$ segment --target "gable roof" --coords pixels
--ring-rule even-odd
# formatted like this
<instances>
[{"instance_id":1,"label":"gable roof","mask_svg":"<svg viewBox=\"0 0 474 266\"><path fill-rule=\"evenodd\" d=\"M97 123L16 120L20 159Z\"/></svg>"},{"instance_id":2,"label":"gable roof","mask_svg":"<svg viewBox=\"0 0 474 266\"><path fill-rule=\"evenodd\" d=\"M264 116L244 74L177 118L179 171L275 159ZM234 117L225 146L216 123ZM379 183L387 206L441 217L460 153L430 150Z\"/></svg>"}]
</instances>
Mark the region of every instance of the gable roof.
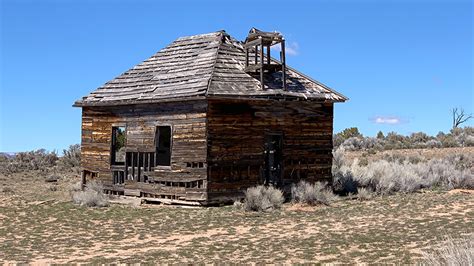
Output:
<instances>
[{"instance_id":1,"label":"gable roof","mask_svg":"<svg viewBox=\"0 0 474 266\"><path fill-rule=\"evenodd\" d=\"M287 66L287 90L281 90L281 73L275 73L270 76L266 75L264 82L265 89L261 88L260 81L244 71L245 63L245 53L241 42L236 40L223 31L216 32L179 38L143 62L108 82L80 100L76 101L74 106L93 106L147 103L203 97L247 97L259 98L263 97L276 98L297 98L317 100L329 102L344 102L347 98L326 86L302 74Z\"/></svg>"}]
</instances>

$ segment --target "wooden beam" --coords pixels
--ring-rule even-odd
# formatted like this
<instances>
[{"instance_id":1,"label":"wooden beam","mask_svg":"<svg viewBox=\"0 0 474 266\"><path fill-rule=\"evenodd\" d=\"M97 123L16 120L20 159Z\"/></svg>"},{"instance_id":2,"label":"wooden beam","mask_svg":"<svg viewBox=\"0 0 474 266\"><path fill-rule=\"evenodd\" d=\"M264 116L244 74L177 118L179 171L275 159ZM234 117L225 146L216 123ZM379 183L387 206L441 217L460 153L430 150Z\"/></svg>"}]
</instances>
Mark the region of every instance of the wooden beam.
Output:
<instances>
[{"instance_id":1,"label":"wooden beam","mask_svg":"<svg viewBox=\"0 0 474 266\"><path fill-rule=\"evenodd\" d=\"M137 179L136 177L135 181L140 182L141 168L141 161L142 153L138 152L137 155Z\"/></svg>"},{"instance_id":2,"label":"wooden beam","mask_svg":"<svg viewBox=\"0 0 474 266\"><path fill-rule=\"evenodd\" d=\"M248 42L243 45L245 49L246 48L254 46L261 45L262 41L261 37L260 39L259 37L258 39Z\"/></svg>"},{"instance_id":3,"label":"wooden beam","mask_svg":"<svg viewBox=\"0 0 474 266\"><path fill-rule=\"evenodd\" d=\"M260 79L262 90L264 90L264 81L263 83L264 71L263 67L264 65L264 46L262 45L260 45L260 63L261 67L260 72Z\"/></svg>"},{"instance_id":4,"label":"wooden beam","mask_svg":"<svg viewBox=\"0 0 474 266\"><path fill-rule=\"evenodd\" d=\"M286 90L286 64L285 59L286 61L285 52L285 42L286 41L282 40L281 45L281 54L282 72L282 86L283 90Z\"/></svg>"},{"instance_id":5,"label":"wooden beam","mask_svg":"<svg viewBox=\"0 0 474 266\"><path fill-rule=\"evenodd\" d=\"M258 51L258 45L255 45L254 60L254 64L257 65L257 61Z\"/></svg>"},{"instance_id":6,"label":"wooden beam","mask_svg":"<svg viewBox=\"0 0 474 266\"><path fill-rule=\"evenodd\" d=\"M267 64L268 66L271 62L270 49L270 45L267 45Z\"/></svg>"},{"instance_id":7,"label":"wooden beam","mask_svg":"<svg viewBox=\"0 0 474 266\"><path fill-rule=\"evenodd\" d=\"M245 49L245 66L248 67L249 63L249 51L247 47Z\"/></svg>"},{"instance_id":8,"label":"wooden beam","mask_svg":"<svg viewBox=\"0 0 474 266\"><path fill-rule=\"evenodd\" d=\"M128 171L129 159L130 153L126 152L125 159L125 164L124 175L124 179L127 180L128 178Z\"/></svg>"},{"instance_id":9,"label":"wooden beam","mask_svg":"<svg viewBox=\"0 0 474 266\"><path fill-rule=\"evenodd\" d=\"M81 173L81 190L84 191L84 189L86 182L85 170L84 169Z\"/></svg>"},{"instance_id":10,"label":"wooden beam","mask_svg":"<svg viewBox=\"0 0 474 266\"><path fill-rule=\"evenodd\" d=\"M152 167L151 162L151 153L148 153L148 169L145 170L151 171Z\"/></svg>"},{"instance_id":11,"label":"wooden beam","mask_svg":"<svg viewBox=\"0 0 474 266\"><path fill-rule=\"evenodd\" d=\"M132 152L131 155L131 160L132 174L132 178L135 178L135 171L134 156L135 158L134 154L136 153Z\"/></svg>"},{"instance_id":12,"label":"wooden beam","mask_svg":"<svg viewBox=\"0 0 474 266\"><path fill-rule=\"evenodd\" d=\"M146 202L156 202L169 205L175 204L179 205L183 205L202 206L203 204L203 203L195 201L177 200L173 199L155 198L147 197L143 197L142 200Z\"/></svg>"}]
</instances>

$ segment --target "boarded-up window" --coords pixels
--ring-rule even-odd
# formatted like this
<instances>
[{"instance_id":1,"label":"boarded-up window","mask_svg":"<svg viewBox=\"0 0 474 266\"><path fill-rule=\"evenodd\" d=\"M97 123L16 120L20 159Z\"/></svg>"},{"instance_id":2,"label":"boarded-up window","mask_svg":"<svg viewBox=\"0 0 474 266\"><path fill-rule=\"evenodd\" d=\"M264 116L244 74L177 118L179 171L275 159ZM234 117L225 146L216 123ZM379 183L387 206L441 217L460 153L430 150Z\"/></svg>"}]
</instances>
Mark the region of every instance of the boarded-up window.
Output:
<instances>
[{"instance_id":1,"label":"boarded-up window","mask_svg":"<svg viewBox=\"0 0 474 266\"><path fill-rule=\"evenodd\" d=\"M111 157L111 163L116 165L120 165L125 163L125 148L126 136L125 127L112 127L112 136Z\"/></svg>"},{"instance_id":2,"label":"boarded-up window","mask_svg":"<svg viewBox=\"0 0 474 266\"><path fill-rule=\"evenodd\" d=\"M157 165L162 166L170 166L171 158L171 127L169 126L158 126L156 129L155 137L156 153L156 159Z\"/></svg>"}]
</instances>

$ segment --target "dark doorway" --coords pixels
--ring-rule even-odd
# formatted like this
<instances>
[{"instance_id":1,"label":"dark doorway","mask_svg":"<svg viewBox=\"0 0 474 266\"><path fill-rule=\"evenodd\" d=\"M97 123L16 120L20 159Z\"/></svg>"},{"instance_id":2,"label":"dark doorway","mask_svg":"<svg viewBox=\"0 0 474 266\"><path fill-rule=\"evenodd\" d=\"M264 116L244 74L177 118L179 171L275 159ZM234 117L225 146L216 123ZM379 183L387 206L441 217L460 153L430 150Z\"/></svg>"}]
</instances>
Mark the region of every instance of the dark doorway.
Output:
<instances>
[{"instance_id":1,"label":"dark doorway","mask_svg":"<svg viewBox=\"0 0 474 266\"><path fill-rule=\"evenodd\" d=\"M171 127L169 126L158 126L156 130L155 136L156 154L156 161L158 166L170 166L171 160Z\"/></svg>"},{"instance_id":2,"label":"dark doorway","mask_svg":"<svg viewBox=\"0 0 474 266\"><path fill-rule=\"evenodd\" d=\"M281 186L283 168L282 163L282 155L283 135L280 133L268 133L265 137L264 151L265 163L264 173L265 175L265 185Z\"/></svg>"}]
</instances>

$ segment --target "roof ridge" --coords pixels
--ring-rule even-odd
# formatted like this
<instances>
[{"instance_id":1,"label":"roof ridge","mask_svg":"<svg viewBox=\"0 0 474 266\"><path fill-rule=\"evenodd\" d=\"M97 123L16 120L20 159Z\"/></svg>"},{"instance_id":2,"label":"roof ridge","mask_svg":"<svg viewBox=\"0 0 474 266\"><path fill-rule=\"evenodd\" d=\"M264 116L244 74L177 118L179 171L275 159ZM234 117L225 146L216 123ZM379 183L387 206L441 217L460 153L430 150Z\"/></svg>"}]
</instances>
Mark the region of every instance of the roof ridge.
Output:
<instances>
[{"instance_id":1,"label":"roof ridge","mask_svg":"<svg viewBox=\"0 0 474 266\"><path fill-rule=\"evenodd\" d=\"M226 30L222 30L218 32L220 33L220 35L219 44L215 52L215 56L214 61L212 65L212 69L210 75L209 74L208 84L206 90L205 95L206 99L208 97L208 93L212 82L215 69L219 54L219 50L220 50L223 43L223 39L227 36L231 36L224 31Z\"/></svg>"},{"instance_id":2,"label":"roof ridge","mask_svg":"<svg viewBox=\"0 0 474 266\"><path fill-rule=\"evenodd\" d=\"M225 32L225 30L219 30L217 31L211 32L199 34L183 36L179 37L172 42L174 42L182 40L186 40L186 39L202 37L207 36L215 35L219 34L223 32Z\"/></svg>"}]
</instances>

